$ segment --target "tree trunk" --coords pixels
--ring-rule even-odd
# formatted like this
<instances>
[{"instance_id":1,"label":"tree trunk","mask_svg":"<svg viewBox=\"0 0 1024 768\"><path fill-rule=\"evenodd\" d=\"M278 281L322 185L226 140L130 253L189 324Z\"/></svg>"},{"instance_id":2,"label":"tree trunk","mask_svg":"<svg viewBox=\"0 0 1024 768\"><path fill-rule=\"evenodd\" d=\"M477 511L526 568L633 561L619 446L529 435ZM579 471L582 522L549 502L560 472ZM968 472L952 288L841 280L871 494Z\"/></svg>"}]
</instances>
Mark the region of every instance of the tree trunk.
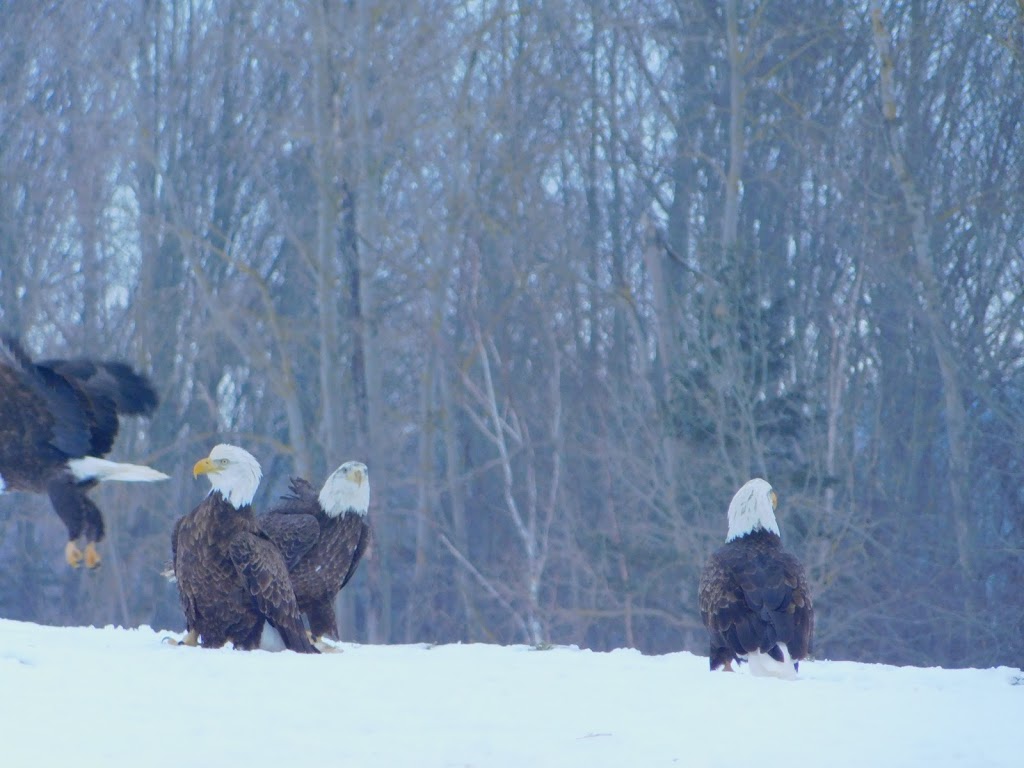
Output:
<instances>
[{"instance_id":1,"label":"tree trunk","mask_svg":"<svg viewBox=\"0 0 1024 768\"><path fill-rule=\"evenodd\" d=\"M943 385L945 423L949 455L948 487L950 512L958 554L958 563L964 583L964 596L967 618L964 648L970 648L973 632L968 628L974 624L976 579L974 572L974 554L971 540L969 495L966 490L970 471L969 431L957 352L947 319L941 287L935 269L930 218L926 202L908 163L900 129L900 122L894 82L895 66L880 0L871 0L870 6L872 26L881 69L879 83L889 159L910 219L915 272L920 285L920 311L931 338Z\"/></svg>"}]
</instances>

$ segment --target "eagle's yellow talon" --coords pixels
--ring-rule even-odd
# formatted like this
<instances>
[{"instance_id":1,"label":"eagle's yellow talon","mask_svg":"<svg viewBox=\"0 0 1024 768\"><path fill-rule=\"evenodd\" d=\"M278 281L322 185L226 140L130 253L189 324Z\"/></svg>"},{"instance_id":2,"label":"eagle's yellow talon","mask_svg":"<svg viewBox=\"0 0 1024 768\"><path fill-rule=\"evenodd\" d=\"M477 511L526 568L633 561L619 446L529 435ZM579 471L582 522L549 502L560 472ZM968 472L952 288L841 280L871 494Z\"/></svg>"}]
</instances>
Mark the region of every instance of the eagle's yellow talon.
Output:
<instances>
[{"instance_id":1,"label":"eagle's yellow talon","mask_svg":"<svg viewBox=\"0 0 1024 768\"><path fill-rule=\"evenodd\" d=\"M311 631L307 630L306 633L309 642L322 653L342 653L344 649L331 643L322 636L315 636Z\"/></svg>"},{"instance_id":2,"label":"eagle's yellow talon","mask_svg":"<svg viewBox=\"0 0 1024 768\"><path fill-rule=\"evenodd\" d=\"M311 635L311 643L322 653L343 653L343 649L340 647L329 643L322 638L322 637L316 640L313 640Z\"/></svg>"},{"instance_id":3,"label":"eagle's yellow talon","mask_svg":"<svg viewBox=\"0 0 1024 768\"><path fill-rule=\"evenodd\" d=\"M83 559L83 554L74 541L68 541L65 548L65 555L66 561L70 567L77 568L80 566Z\"/></svg>"},{"instance_id":4,"label":"eagle's yellow talon","mask_svg":"<svg viewBox=\"0 0 1024 768\"><path fill-rule=\"evenodd\" d=\"M174 646L187 646L194 647L198 645L198 633L191 629L182 640L178 640L170 636L164 636L160 642Z\"/></svg>"},{"instance_id":5,"label":"eagle's yellow talon","mask_svg":"<svg viewBox=\"0 0 1024 768\"><path fill-rule=\"evenodd\" d=\"M99 554L96 550L94 542L89 542L86 546L84 556L85 566L90 569L95 568L101 564L102 560Z\"/></svg>"},{"instance_id":6,"label":"eagle's yellow talon","mask_svg":"<svg viewBox=\"0 0 1024 768\"><path fill-rule=\"evenodd\" d=\"M178 645L182 645L192 647L198 646L199 642L199 634L195 629L191 629L182 640L178 642Z\"/></svg>"}]
</instances>

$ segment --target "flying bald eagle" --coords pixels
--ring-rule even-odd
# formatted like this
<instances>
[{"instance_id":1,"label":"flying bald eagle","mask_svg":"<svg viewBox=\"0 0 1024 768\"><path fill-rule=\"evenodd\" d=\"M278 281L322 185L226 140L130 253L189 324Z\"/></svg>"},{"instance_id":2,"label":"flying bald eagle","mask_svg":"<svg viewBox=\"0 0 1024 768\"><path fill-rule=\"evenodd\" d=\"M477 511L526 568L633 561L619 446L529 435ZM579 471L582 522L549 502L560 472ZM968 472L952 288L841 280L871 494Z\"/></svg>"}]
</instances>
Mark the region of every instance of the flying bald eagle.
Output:
<instances>
[{"instance_id":1,"label":"flying bald eagle","mask_svg":"<svg viewBox=\"0 0 1024 768\"><path fill-rule=\"evenodd\" d=\"M294 477L290 484L291 494L283 497L277 506L258 518L260 527L280 549L286 561L299 607L307 616L312 637L317 641L324 636L337 640L338 636L333 600L352 577L368 544L370 533L367 517L370 491L367 467L359 461L350 461L343 464L329 476L318 494L308 481Z\"/></svg>"},{"instance_id":2,"label":"flying bald eagle","mask_svg":"<svg viewBox=\"0 0 1024 768\"><path fill-rule=\"evenodd\" d=\"M76 568L83 562L92 569L102 562L95 545L104 538L104 522L100 510L86 494L96 483L106 480L145 482L167 479L167 475L145 466L109 461L101 458L111 450L119 427L118 415L150 415L157 406L157 395L148 380L123 362L80 359L33 362L15 338L0 338L0 491L9 490L48 494L52 506L67 528L69 540L65 547L66 562ZM85 541L84 553L78 545L79 540Z\"/></svg>"},{"instance_id":3,"label":"flying bald eagle","mask_svg":"<svg viewBox=\"0 0 1024 768\"><path fill-rule=\"evenodd\" d=\"M219 444L193 467L194 476L207 475L212 485L209 495L193 510L175 524L172 539L173 572L178 585L180 601L185 614L188 634L183 644L196 645L201 637L203 647L220 647L230 641L238 649L258 649L265 623L269 622L279 633L286 647L297 652L318 653L306 635L283 557L275 545L259 530L251 504L262 475L260 465L251 454L236 445Z\"/></svg>"},{"instance_id":4,"label":"flying bald eagle","mask_svg":"<svg viewBox=\"0 0 1024 768\"><path fill-rule=\"evenodd\" d=\"M702 620L710 635L710 668L732 671L732 660L750 661L752 674L795 677L801 659L810 653L813 630L813 605L802 563L784 550L774 512L777 506L777 496L769 483L759 478L748 481L735 493L728 510L729 525L725 545L712 554L704 568L699 585L699 604Z\"/></svg>"}]
</instances>

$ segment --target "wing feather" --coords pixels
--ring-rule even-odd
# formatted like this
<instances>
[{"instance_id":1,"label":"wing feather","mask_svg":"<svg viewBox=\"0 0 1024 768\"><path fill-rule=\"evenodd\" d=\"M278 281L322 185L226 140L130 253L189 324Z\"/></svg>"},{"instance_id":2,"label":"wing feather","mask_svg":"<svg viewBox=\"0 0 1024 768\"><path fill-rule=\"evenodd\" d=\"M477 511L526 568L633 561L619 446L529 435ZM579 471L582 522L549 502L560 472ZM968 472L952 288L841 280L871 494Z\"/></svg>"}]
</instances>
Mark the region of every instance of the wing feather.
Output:
<instances>
[{"instance_id":1,"label":"wing feather","mask_svg":"<svg viewBox=\"0 0 1024 768\"><path fill-rule=\"evenodd\" d=\"M338 588L338 592L345 587L354 574L368 545L371 538L371 530L369 526L363 518L356 515L351 515L354 517L359 517L357 526L353 530L351 536L355 540L355 544L351 548L352 555L347 569Z\"/></svg>"},{"instance_id":2,"label":"wing feather","mask_svg":"<svg viewBox=\"0 0 1024 768\"><path fill-rule=\"evenodd\" d=\"M813 628L813 608L804 571L799 561L774 541L755 539L731 541L712 555L702 574L699 590L700 613L711 637L713 666L717 655L721 660L758 651L772 653L779 642L785 642L793 659L805 658L809 652Z\"/></svg>"},{"instance_id":3,"label":"wing feather","mask_svg":"<svg viewBox=\"0 0 1024 768\"><path fill-rule=\"evenodd\" d=\"M293 568L316 543L320 535L320 526L315 516L296 512L286 513L273 511L258 517L259 527L279 549L289 569Z\"/></svg>"},{"instance_id":4,"label":"wing feather","mask_svg":"<svg viewBox=\"0 0 1024 768\"><path fill-rule=\"evenodd\" d=\"M295 651L314 653L318 652L310 642L304 629L284 559L273 543L264 537L248 532L241 532L232 539L228 552L231 560L256 603L258 609L279 631L287 647Z\"/></svg>"}]
</instances>

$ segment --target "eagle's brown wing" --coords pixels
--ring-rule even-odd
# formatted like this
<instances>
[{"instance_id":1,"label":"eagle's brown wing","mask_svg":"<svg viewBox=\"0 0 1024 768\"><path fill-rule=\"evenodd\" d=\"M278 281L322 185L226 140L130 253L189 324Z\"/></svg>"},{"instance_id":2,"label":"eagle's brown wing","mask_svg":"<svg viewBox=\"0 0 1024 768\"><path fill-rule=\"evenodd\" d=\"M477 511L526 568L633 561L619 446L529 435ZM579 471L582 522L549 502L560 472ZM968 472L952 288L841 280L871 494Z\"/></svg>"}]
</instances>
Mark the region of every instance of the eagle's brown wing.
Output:
<instances>
[{"instance_id":1,"label":"eagle's brown wing","mask_svg":"<svg viewBox=\"0 0 1024 768\"><path fill-rule=\"evenodd\" d=\"M112 449L119 428L118 415L150 415L157 405L157 395L147 378L137 373L127 364L116 361L96 361L84 359L70 360L56 359L40 362L37 366L42 373L63 379L75 393L80 408L88 421L90 432L90 444L87 452L91 455L104 456Z\"/></svg>"},{"instance_id":2,"label":"eagle's brown wing","mask_svg":"<svg viewBox=\"0 0 1024 768\"><path fill-rule=\"evenodd\" d=\"M698 589L699 607L702 620L710 635L710 666L712 670L724 665L730 665L736 656L739 642L735 637L735 625L740 621L747 610L743 600L741 591L733 578L720 553L716 552L711 556L703 569Z\"/></svg>"},{"instance_id":3,"label":"eagle's brown wing","mask_svg":"<svg viewBox=\"0 0 1024 768\"><path fill-rule=\"evenodd\" d=\"M280 550L290 571L314 545L320 536L320 526L316 518L310 514L292 513L272 511L258 517L258 526Z\"/></svg>"},{"instance_id":4,"label":"eagle's brown wing","mask_svg":"<svg viewBox=\"0 0 1024 768\"><path fill-rule=\"evenodd\" d=\"M317 542L321 534L321 528L316 516L320 508L317 492L309 482L302 478L292 477L290 481L290 494L284 496L269 511L258 518L258 523L261 529L282 552L289 570L292 570Z\"/></svg>"},{"instance_id":5,"label":"eagle's brown wing","mask_svg":"<svg viewBox=\"0 0 1024 768\"><path fill-rule=\"evenodd\" d=\"M13 337L3 337L0 341L0 426L4 438L0 447L0 461L9 454L18 457L21 463L31 464L36 473L48 474L55 462L62 462L64 458L84 456L89 450L91 439L90 425L77 393L65 379L48 368L37 366ZM45 481L38 481L23 489L41 492L45 489Z\"/></svg>"},{"instance_id":6,"label":"eagle's brown wing","mask_svg":"<svg viewBox=\"0 0 1024 768\"><path fill-rule=\"evenodd\" d=\"M241 532L233 538L229 547L229 556L247 588L255 600L258 609L280 633L287 648L298 652L319 653L308 639L303 626L285 562L280 552L269 539L249 532Z\"/></svg>"},{"instance_id":7,"label":"eagle's brown wing","mask_svg":"<svg viewBox=\"0 0 1024 768\"><path fill-rule=\"evenodd\" d=\"M352 527L347 534L347 549L352 555L347 569L340 583L339 590L345 587L354 574L371 538L371 530L364 517L350 513L347 517L358 518L351 523Z\"/></svg>"},{"instance_id":8,"label":"eagle's brown wing","mask_svg":"<svg viewBox=\"0 0 1024 768\"><path fill-rule=\"evenodd\" d=\"M779 560L783 578L782 601L772 613L777 632L777 641L785 642L790 653L794 659L806 658L812 651L814 615L812 597L804 568L797 558L786 552L781 552Z\"/></svg>"},{"instance_id":9,"label":"eagle's brown wing","mask_svg":"<svg viewBox=\"0 0 1024 768\"><path fill-rule=\"evenodd\" d=\"M172 569L175 564L177 553L179 533L183 522L185 518L182 515L175 523L172 530L171 545L171 557Z\"/></svg>"},{"instance_id":10,"label":"eagle's brown wing","mask_svg":"<svg viewBox=\"0 0 1024 768\"><path fill-rule=\"evenodd\" d=\"M290 494L283 497L283 501L296 501L301 502L301 508L304 510L310 508L316 508L319 504L317 491L308 481L300 477L291 477L289 485Z\"/></svg>"},{"instance_id":11,"label":"eagle's brown wing","mask_svg":"<svg viewBox=\"0 0 1024 768\"><path fill-rule=\"evenodd\" d=\"M172 554L172 568L178 588L180 605L185 616L187 629L191 631L196 625L197 611L190 578L191 574L184 568L180 558L190 546L195 546L195 535L191 537L192 541L182 541L187 534L194 533L194 526L190 525L190 517L186 515L179 518L174 525L171 544Z\"/></svg>"},{"instance_id":12,"label":"eagle's brown wing","mask_svg":"<svg viewBox=\"0 0 1024 768\"><path fill-rule=\"evenodd\" d=\"M324 636L339 639L333 602L339 592L353 576L370 539L370 529L364 517L350 511L340 518L327 522L316 549L299 567L292 571L292 582L295 587L297 597L307 614L310 630L314 637Z\"/></svg>"}]
</instances>

